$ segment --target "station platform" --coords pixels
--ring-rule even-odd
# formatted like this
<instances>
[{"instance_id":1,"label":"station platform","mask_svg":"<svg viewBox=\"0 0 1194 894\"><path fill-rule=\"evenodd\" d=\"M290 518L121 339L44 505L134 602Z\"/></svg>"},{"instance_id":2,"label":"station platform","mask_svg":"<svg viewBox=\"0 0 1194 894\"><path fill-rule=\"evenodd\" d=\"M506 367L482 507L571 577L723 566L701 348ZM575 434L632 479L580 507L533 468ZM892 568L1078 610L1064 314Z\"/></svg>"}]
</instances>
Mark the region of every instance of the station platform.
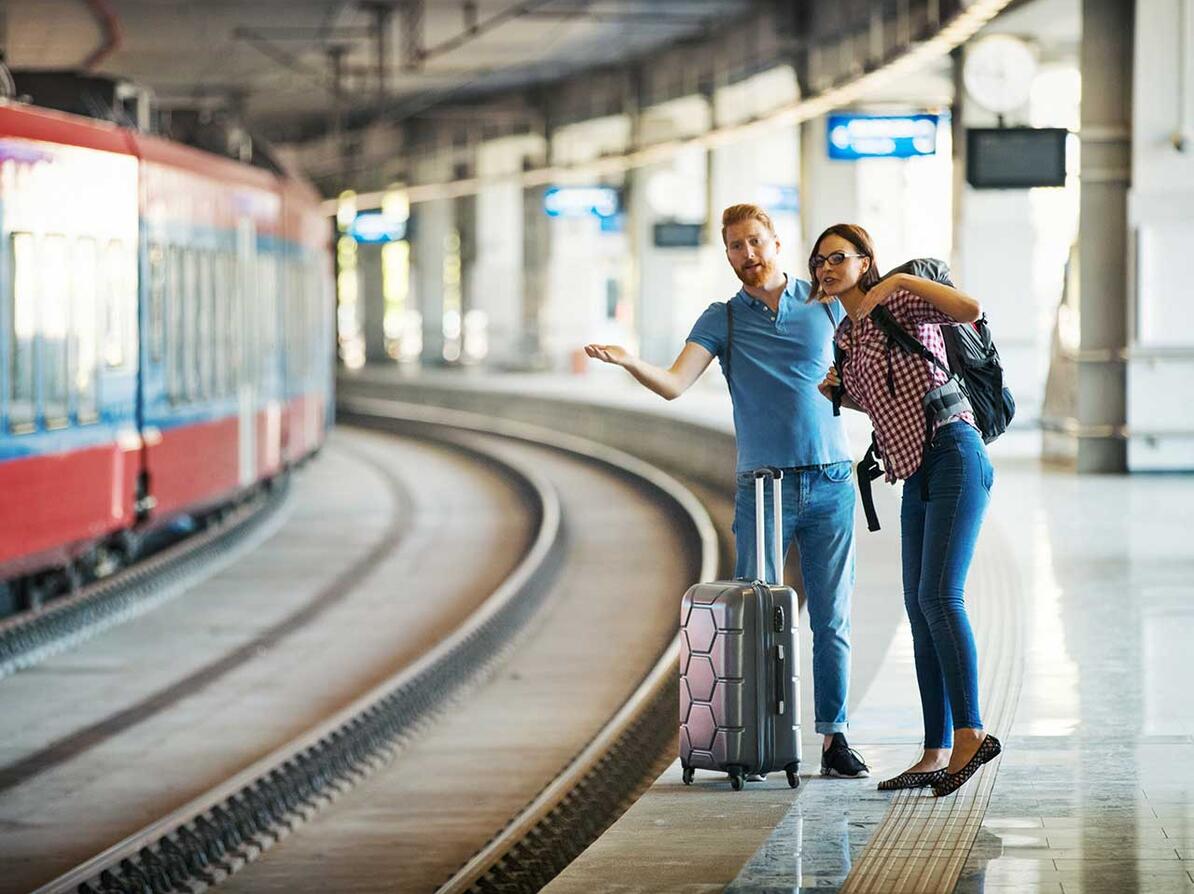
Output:
<instances>
[{"instance_id":1,"label":"station platform","mask_svg":"<svg viewBox=\"0 0 1194 894\"><path fill-rule=\"evenodd\" d=\"M880 794L874 784L916 760L921 740L919 702L899 581L897 490L877 487L882 532L858 531L858 583L853 611L854 661L850 741L873 768L870 780L823 779L818 775L819 737L812 732L808 629L803 641L805 771L795 792L778 775L734 793L724 779L698 773L695 786L682 786L678 761L598 840L547 888L552 892L743 891L1047 891L1051 892L1194 891L1194 658L1194 602L1190 601L1194 552L1187 527L1194 475L1083 476L1039 462L1039 432L1013 431L991 446L997 480L966 593L978 641L984 723L1004 741L1005 753L953 797L937 800L928 793ZM671 404L612 376L405 374L397 370L372 368L344 376L343 382L388 389L395 398L452 401L452 395L489 395L496 413L514 397L540 399L546 415L557 401L651 413L704 426L711 436L731 430L728 398L708 382ZM861 455L869 430L864 418L847 416L855 452Z\"/></svg>"}]
</instances>

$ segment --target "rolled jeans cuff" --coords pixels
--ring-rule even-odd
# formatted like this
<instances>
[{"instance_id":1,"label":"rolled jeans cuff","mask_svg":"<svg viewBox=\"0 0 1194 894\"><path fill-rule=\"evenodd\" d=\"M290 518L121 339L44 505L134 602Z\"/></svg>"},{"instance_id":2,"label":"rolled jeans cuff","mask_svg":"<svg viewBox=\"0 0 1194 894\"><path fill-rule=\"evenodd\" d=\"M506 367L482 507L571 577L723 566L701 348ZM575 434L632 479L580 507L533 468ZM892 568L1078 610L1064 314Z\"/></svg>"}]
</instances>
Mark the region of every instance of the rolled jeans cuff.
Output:
<instances>
[{"instance_id":1,"label":"rolled jeans cuff","mask_svg":"<svg viewBox=\"0 0 1194 894\"><path fill-rule=\"evenodd\" d=\"M843 722L839 723L831 722L815 722L815 730L818 734L829 735L840 732L843 733L847 731L848 723Z\"/></svg>"}]
</instances>

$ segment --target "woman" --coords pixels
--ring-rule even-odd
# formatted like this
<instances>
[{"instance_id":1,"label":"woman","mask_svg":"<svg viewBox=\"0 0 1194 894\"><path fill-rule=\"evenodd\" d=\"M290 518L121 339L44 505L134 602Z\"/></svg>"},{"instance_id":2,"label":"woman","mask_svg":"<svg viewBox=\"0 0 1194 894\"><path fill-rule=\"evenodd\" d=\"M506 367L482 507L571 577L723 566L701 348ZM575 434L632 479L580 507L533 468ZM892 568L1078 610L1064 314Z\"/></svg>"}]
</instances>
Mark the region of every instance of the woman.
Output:
<instances>
[{"instance_id":1,"label":"woman","mask_svg":"<svg viewBox=\"0 0 1194 894\"><path fill-rule=\"evenodd\" d=\"M885 790L931 786L938 797L952 793L1001 751L1000 741L983 730L978 704L976 648L963 601L963 587L993 480L993 470L972 414L967 408L937 424L926 451L924 395L947 381L947 375L930 362L891 346L884 331L867 315L882 304L899 325L946 362L940 324L974 322L982 312L977 300L943 284L900 273L880 280L871 238L860 226L841 224L828 228L816 242L808 266L821 301L840 300L847 314L834 336L846 356L840 368L845 392L841 404L870 415L889 481L904 479L901 512L901 536L905 603L913 635L916 671L926 729L923 758L903 773L878 785ZM832 367L819 389L828 399L840 380Z\"/></svg>"}]
</instances>

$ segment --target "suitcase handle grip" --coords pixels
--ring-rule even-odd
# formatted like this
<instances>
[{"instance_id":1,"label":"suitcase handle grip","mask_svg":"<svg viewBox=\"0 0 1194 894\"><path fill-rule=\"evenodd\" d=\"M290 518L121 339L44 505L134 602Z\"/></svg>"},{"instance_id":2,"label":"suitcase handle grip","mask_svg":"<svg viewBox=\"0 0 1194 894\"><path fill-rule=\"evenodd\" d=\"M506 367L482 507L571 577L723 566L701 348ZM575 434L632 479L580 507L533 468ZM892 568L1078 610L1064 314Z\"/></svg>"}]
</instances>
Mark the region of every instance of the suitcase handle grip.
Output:
<instances>
[{"instance_id":1,"label":"suitcase handle grip","mask_svg":"<svg viewBox=\"0 0 1194 894\"><path fill-rule=\"evenodd\" d=\"M785 698L784 700L785 688L784 684L785 676L785 652L783 646L777 644L775 648L776 668L776 689L775 693L776 697L776 713L782 715L785 710Z\"/></svg>"},{"instance_id":2,"label":"suitcase handle grip","mask_svg":"<svg viewBox=\"0 0 1194 894\"><path fill-rule=\"evenodd\" d=\"M781 468L767 467L755 471L756 517L756 536L755 540L756 562L756 579L762 583L768 583L766 572L767 551L765 545L764 479L772 480L773 500L773 552L775 564L776 585L781 587L783 582L782 513L782 481L784 473Z\"/></svg>"}]
</instances>

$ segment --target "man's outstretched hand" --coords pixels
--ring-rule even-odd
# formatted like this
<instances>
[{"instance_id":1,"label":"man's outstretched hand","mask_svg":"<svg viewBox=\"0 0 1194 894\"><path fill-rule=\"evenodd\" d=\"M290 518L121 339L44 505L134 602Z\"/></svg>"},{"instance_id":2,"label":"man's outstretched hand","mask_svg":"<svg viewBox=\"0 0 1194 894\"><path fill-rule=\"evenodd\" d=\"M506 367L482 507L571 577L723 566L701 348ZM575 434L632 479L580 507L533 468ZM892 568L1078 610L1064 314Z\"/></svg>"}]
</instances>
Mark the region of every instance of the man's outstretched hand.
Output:
<instances>
[{"instance_id":1,"label":"man's outstretched hand","mask_svg":"<svg viewBox=\"0 0 1194 894\"><path fill-rule=\"evenodd\" d=\"M590 358L597 359L603 362L623 367L631 355L622 346L613 345L589 344L584 347L585 352Z\"/></svg>"}]
</instances>

